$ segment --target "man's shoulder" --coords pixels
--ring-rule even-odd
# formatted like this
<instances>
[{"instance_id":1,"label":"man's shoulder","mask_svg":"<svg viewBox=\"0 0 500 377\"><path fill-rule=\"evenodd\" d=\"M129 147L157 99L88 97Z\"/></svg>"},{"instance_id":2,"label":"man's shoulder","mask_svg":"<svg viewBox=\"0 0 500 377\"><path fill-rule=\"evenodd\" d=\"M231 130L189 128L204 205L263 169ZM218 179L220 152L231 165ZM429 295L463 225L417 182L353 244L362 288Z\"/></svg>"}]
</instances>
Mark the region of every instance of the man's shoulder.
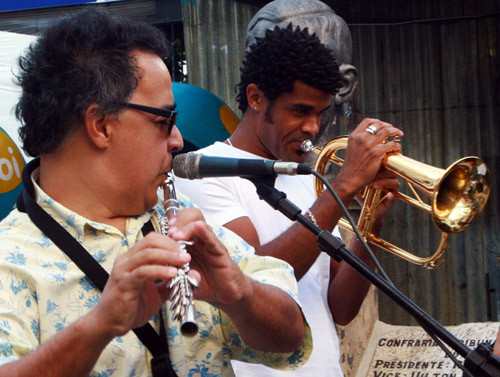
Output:
<instances>
[{"instance_id":1,"label":"man's shoulder","mask_svg":"<svg viewBox=\"0 0 500 377\"><path fill-rule=\"evenodd\" d=\"M0 222L0 237L1 241L0 246L0 263L7 262L12 262L12 255L16 255L22 251L23 255L39 249L40 248L45 248L49 246L43 233L36 227L27 214L14 209Z\"/></svg>"},{"instance_id":2,"label":"man's shoulder","mask_svg":"<svg viewBox=\"0 0 500 377\"><path fill-rule=\"evenodd\" d=\"M11 243L16 243L14 244L22 243L28 245L35 243L40 239L44 237L44 235L32 221L27 214L16 209L13 209L0 223L0 237L2 241L1 249L5 249L5 247Z\"/></svg>"},{"instance_id":3,"label":"man's shoulder","mask_svg":"<svg viewBox=\"0 0 500 377\"><path fill-rule=\"evenodd\" d=\"M24 231L32 229L36 229L36 227L27 214L18 210L19 209L13 209L7 216L0 221L0 236L3 240L7 235L16 233L20 231Z\"/></svg>"},{"instance_id":4,"label":"man's shoulder","mask_svg":"<svg viewBox=\"0 0 500 377\"><path fill-rule=\"evenodd\" d=\"M209 155L219 155L222 153L226 152L228 145L222 142L216 142L194 152L198 154Z\"/></svg>"},{"instance_id":5,"label":"man's shoulder","mask_svg":"<svg viewBox=\"0 0 500 377\"><path fill-rule=\"evenodd\" d=\"M200 149L195 152L196 153L212 156L216 156L236 158L258 159L263 158L244 150L236 148L223 142L216 142L208 146Z\"/></svg>"}]
</instances>

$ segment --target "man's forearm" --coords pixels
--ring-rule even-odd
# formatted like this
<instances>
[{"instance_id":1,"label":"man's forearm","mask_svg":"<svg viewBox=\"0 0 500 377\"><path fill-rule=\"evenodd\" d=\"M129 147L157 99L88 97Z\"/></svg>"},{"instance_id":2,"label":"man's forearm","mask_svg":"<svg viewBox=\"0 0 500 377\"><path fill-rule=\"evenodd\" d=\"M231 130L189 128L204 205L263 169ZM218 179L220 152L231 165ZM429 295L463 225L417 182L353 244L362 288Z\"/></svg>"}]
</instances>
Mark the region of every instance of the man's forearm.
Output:
<instances>
[{"instance_id":1,"label":"man's forearm","mask_svg":"<svg viewBox=\"0 0 500 377\"><path fill-rule=\"evenodd\" d=\"M100 329L90 313L70 326L62 330L55 336L31 353L16 361L8 363L0 367L0 375L12 377L61 377L65 376L78 377L83 377L88 376L104 348L114 338L110 334L106 334L105 329Z\"/></svg>"},{"instance_id":2,"label":"man's forearm","mask_svg":"<svg viewBox=\"0 0 500 377\"><path fill-rule=\"evenodd\" d=\"M260 247L256 248L256 254L271 256L284 260L290 264L294 269L296 279L299 280L304 276L312 265L316 260L320 253L315 235L305 228L302 224L296 223L291 226L288 230L272 241ZM321 229L332 231L335 226L342 215L342 212L339 205L329 192L325 192L318 198L310 209L316 222ZM332 182L340 198L345 205L351 202L357 192L342 185L335 182Z\"/></svg>"},{"instance_id":3,"label":"man's forearm","mask_svg":"<svg viewBox=\"0 0 500 377\"><path fill-rule=\"evenodd\" d=\"M340 325L346 325L353 320L359 311L370 286L370 283L365 279L349 265L345 261L340 264L333 280L331 280L328 292L328 303L333 317L336 323ZM353 242L349 250L354 254L359 257L367 264L372 265L368 260L367 253L359 242Z\"/></svg>"},{"instance_id":4,"label":"man's forearm","mask_svg":"<svg viewBox=\"0 0 500 377\"><path fill-rule=\"evenodd\" d=\"M305 332L305 325L301 310L297 304L287 293L276 287L266 284L259 283L247 277L249 281L249 289L242 299L237 302L226 305L216 305L229 316L237 328L240 335L247 345L258 350L284 353L293 351L300 346Z\"/></svg>"},{"instance_id":5,"label":"man's forearm","mask_svg":"<svg viewBox=\"0 0 500 377\"><path fill-rule=\"evenodd\" d=\"M334 279L330 281L328 293L328 303L333 317L336 323L340 325L346 325L353 320L358 313L371 284L364 278L352 267L344 261L337 265L337 270L334 274ZM364 247L358 239L354 238L349 248L350 251L370 267L374 268L375 264ZM382 227L383 220L379 219L375 224L373 229L374 233L378 235ZM368 244L375 255L378 249L374 245Z\"/></svg>"}]
</instances>

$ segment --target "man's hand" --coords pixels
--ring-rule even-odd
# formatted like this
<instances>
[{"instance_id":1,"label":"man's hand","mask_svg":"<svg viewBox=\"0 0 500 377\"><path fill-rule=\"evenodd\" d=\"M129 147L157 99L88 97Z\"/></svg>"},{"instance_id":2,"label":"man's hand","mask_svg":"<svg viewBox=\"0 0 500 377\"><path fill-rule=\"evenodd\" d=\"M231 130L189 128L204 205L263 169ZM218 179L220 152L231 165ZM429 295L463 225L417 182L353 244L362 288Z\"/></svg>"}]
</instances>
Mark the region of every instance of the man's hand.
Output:
<instances>
[{"instance_id":1,"label":"man's hand","mask_svg":"<svg viewBox=\"0 0 500 377\"><path fill-rule=\"evenodd\" d=\"M97 304L91 311L69 326L63 329L34 351L18 360L0 366L0 376L88 376L104 349L114 337L124 335L130 330L141 326L158 313L162 304L168 297L165 281L176 276L177 268L190 261L189 253L181 253L176 242L165 236L151 232L127 252L116 259L108 280ZM154 284L159 279L164 280L161 284Z\"/></svg>"},{"instance_id":2,"label":"man's hand","mask_svg":"<svg viewBox=\"0 0 500 377\"><path fill-rule=\"evenodd\" d=\"M226 313L231 319L245 343L249 346L260 350L276 352L291 352L299 346L303 338L305 331L304 321L300 309L294 300L282 290L274 286L257 282L244 274L230 257L227 250L204 220L200 210L193 208L189 208L178 212L177 217L170 222L169 236L178 241L185 240L195 241L193 245L187 248L192 257L190 264L192 274L199 271L200 287L194 291L195 297L199 300L207 301Z\"/></svg>"},{"instance_id":3,"label":"man's hand","mask_svg":"<svg viewBox=\"0 0 500 377\"><path fill-rule=\"evenodd\" d=\"M371 184L371 189L377 189L382 190L380 199L383 199L377 206L375 214L375 220L380 220L385 214L394 204L396 199L393 193L399 191L400 182L396 175L383 167L378 173L374 180ZM365 200L359 195L355 197L357 202L362 206Z\"/></svg>"},{"instance_id":4,"label":"man's hand","mask_svg":"<svg viewBox=\"0 0 500 377\"><path fill-rule=\"evenodd\" d=\"M110 335L114 337L125 334L131 329L142 326L158 312L162 304L169 297L165 283L155 284L158 280L168 280L176 276L177 268L190 261L190 255L186 253L181 253L177 243L168 237L152 232L137 243L126 253L117 258L98 304L94 310L94 316L103 328L109 329Z\"/></svg>"},{"instance_id":5,"label":"man's hand","mask_svg":"<svg viewBox=\"0 0 500 377\"><path fill-rule=\"evenodd\" d=\"M248 279L231 259L226 248L214 234L210 226L206 223L200 210L195 208L187 208L179 212L174 220L170 222L169 236L178 241L185 240L193 241L194 245L186 247L193 258L189 267L199 273L200 287L193 292L197 299L206 301L214 305L221 304L230 304L241 300L248 287Z\"/></svg>"},{"instance_id":6,"label":"man's hand","mask_svg":"<svg viewBox=\"0 0 500 377\"><path fill-rule=\"evenodd\" d=\"M386 198L377 206L375 217L376 221L372 231L378 235L382 224L382 217L396 201L393 193L399 188L399 181L393 173L382 167L382 162L387 153L400 152L401 146L393 137L403 137L403 132L390 124L379 120L367 118L363 120L349 136L344 162L340 171L334 179L335 187L341 194L345 204L349 203L354 196L362 205L363 200L356 196L366 185L371 184L374 189L382 189L382 196ZM348 324L357 314L368 289L369 285L353 268L344 262L338 263L332 261L328 294L328 301L330 309L336 323L343 325ZM373 262L356 238L349 249L371 267ZM369 126L377 131L367 132Z\"/></svg>"},{"instance_id":7,"label":"man's hand","mask_svg":"<svg viewBox=\"0 0 500 377\"><path fill-rule=\"evenodd\" d=\"M403 137L403 132L390 124L376 119L367 118L363 120L349 136L347 149L343 165L335 180L337 182L345 182L344 185L350 187L346 190L352 192L357 192L373 181L380 170L382 161L386 154L392 152L400 152L401 146L397 141L387 139L395 137ZM375 127L378 131L374 134L366 131L369 126Z\"/></svg>"}]
</instances>

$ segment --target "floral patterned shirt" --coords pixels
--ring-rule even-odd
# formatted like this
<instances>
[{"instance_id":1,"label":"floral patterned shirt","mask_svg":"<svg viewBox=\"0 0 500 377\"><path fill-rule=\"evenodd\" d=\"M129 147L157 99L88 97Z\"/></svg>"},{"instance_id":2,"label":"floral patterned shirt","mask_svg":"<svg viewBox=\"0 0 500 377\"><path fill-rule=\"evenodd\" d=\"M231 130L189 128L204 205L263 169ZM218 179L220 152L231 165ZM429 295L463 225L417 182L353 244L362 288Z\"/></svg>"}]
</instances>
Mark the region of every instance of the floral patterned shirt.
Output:
<instances>
[{"instance_id":1,"label":"floral patterned shirt","mask_svg":"<svg viewBox=\"0 0 500 377\"><path fill-rule=\"evenodd\" d=\"M60 330L70 325L93 308L99 300L100 292L78 267L33 224L27 214L14 209L0 224L0 365L16 360L31 352L54 336ZM277 369L290 370L301 366L308 358L312 349L310 329L306 325L306 333L302 345L294 352L285 354L259 351L250 348L244 343L230 319L225 313L205 302L195 301L196 315L199 331L195 337L184 337L180 334L179 323L170 319L167 302L164 308L170 356L174 368L179 376L234 376L230 359L263 364ZM69 210L49 197L34 183L38 203L54 218L110 273L115 258L124 253L143 237L141 230L144 224L151 219L155 229L159 229L158 220L163 213L161 203L144 215L128 218L125 236L115 228L106 224L93 222ZM242 271L257 281L281 288L297 301L297 285L291 267L283 261L273 258L256 256L251 247L235 234L224 228L210 224ZM144 377L152 375L150 367L151 354L133 332L129 331L126 335L116 338L104 349L91 373L90 377ZM179 193L179 200L184 207L193 205ZM158 330L160 321L155 317L149 322Z\"/></svg>"}]
</instances>

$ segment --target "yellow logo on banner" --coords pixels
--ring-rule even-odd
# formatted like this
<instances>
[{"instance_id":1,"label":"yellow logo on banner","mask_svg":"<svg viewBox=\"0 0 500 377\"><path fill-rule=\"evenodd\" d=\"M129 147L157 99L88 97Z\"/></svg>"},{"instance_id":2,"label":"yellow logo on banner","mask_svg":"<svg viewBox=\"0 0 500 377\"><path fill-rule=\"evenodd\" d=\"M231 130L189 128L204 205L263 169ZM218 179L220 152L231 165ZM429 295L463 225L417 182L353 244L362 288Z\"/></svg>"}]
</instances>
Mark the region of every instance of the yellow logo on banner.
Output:
<instances>
[{"instance_id":1,"label":"yellow logo on banner","mask_svg":"<svg viewBox=\"0 0 500 377\"><path fill-rule=\"evenodd\" d=\"M0 194L6 193L17 187L21 182L21 174L24 167L24 160L18 147L4 130L0 128Z\"/></svg>"},{"instance_id":2,"label":"yellow logo on banner","mask_svg":"<svg viewBox=\"0 0 500 377\"><path fill-rule=\"evenodd\" d=\"M228 106L224 104L220 108L219 112L221 120L225 128L228 132L230 135L234 132L238 125L239 121L238 117L234 114L234 113Z\"/></svg>"}]
</instances>

